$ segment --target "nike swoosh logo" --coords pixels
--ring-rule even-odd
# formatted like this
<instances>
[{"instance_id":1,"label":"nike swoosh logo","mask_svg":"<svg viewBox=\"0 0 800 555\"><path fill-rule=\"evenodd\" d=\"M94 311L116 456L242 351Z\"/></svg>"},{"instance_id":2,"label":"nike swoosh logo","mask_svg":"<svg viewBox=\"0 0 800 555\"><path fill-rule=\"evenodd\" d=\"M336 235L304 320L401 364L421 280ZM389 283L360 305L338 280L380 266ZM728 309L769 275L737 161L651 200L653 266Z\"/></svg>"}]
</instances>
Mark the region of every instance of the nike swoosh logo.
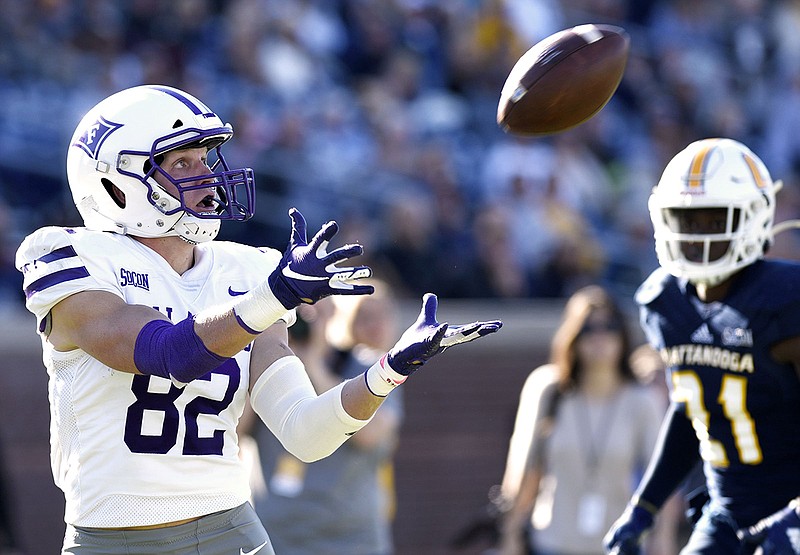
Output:
<instances>
[{"instance_id":1,"label":"nike swoosh logo","mask_svg":"<svg viewBox=\"0 0 800 555\"><path fill-rule=\"evenodd\" d=\"M234 290L229 285L228 291L229 295L234 296L239 296L244 295L249 292L247 291L238 291Z\"/></svg>"},{"instance_id":2,"label":"nike swoosh logo","mask_svg":"<svg viewBox=\"0 0 800 555\"><path fill-rule=\"evenodd\" d=\"M286 277L303 281L320 281L329 279L328 276L312 276L300 274L289 268L285 267L282 271L282 274Z\"/></svg>"},{"instance_id":3,"label":"nike swoosh logo","mask_svg":"<svg viewBox=\"0 0 800 555\"><path fill-rule=\"evenodd\" d=\"M262 544L249 551L244 551L244 548L240 548L240 550L239 554L242 555L252 555L256 553L262 549L268 542L269 541L264 541Z\"/></svg>"}]
</instances>

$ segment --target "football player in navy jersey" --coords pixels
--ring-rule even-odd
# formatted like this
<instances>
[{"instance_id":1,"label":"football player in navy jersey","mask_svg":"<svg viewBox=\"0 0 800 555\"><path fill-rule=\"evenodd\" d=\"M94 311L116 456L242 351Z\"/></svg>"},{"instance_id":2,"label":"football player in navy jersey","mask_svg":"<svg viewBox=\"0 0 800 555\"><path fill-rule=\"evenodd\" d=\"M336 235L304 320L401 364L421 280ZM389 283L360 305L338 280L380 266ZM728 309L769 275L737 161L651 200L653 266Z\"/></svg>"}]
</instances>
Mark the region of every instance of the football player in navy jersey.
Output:
<instances>
[{"instance_id":1,"label":"football player in navy jersey","mask_svg":"<svg viewBox=\"0 0 800 555\"><path fill-rule=\"evenodd\" d=\"M317 396L301 361L289 350L287 327L295 320L294 308L330 295L363 295L373 291L358 280L371 276L370 268L337 266L362 253L361 245L346 245L327 252L338 225L330 221L308 242L305 221L299 212L291 209L292 231L286 252L215 240L222 220L244 221L253 215L255 183L251 168L230 169L220 150L234 130L197 98L175 88L147 85L124 90L100 102L80 121L67 151L68 183L85 228L43 227L25 238L17 253L17 266L23 274L27 308L36 316L48 373L51 410L51 462L55 483L64 491L66 531L62 552L79 555L153 554L191 555L273 554L266 530L249 504L248 473L240 457L236 427L247 401L289 452L307 463L327 456L367 423L388 394L422 364L446 348L499 330L499 320L452 327L436 321L437 298L426 294L420 316L387 354L362 374Z\"/></svg>"},{"instance_id":2,"label":"football player in navy jersey","mask_svg":"<svg viewBox=\"0 0 800 555\"><path fill-rule=\"evenodd\" d=\"M709 497L682 553L732 555L762 550L764 554L800 554L800 519L796 502L800 489L800 264L763 258L777 231L798 224L790 221L774 227L775 195L782 183L773 181L761 160L745 146L730 139L706 139L692 143L671 160L650 197L649 207L660 266L636 292L641 323L650 344L660 352L667 366L671 403L649 465L627 509L605 536L606 551L618 554L638 554L641 538L668 497L680 485L698 461L702 462Z\"/></svg>"}]
</instances>

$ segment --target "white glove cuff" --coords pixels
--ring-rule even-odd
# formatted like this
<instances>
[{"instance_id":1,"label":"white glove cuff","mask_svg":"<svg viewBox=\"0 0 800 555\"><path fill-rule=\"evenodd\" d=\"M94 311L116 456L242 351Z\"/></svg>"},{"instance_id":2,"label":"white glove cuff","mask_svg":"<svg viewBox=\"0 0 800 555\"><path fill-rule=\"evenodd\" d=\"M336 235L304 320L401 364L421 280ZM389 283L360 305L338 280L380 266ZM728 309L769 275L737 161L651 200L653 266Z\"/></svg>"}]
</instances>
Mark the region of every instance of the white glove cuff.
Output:
<instances>
[{"instance_id":1,"label":"white glove cuff","mask_svg":"<svg viewBox=\"0 0 800 555\"><path fill-rule=\"evenodd\" d=\"M266 280L242 296L233 304L233 310L239 324L250 333L256 335L262 332L283 316L288 311L276 297Z\"/></svg>"},{"instance_id":2,"label":"white glove cuff","mask_svg":"<svg viewBox=\"0 0 800 555\"><path fill-rule=\"evenodd\" d=\"M380 359L365 372L366 385L372 394L379 397L385 397L400 384L404 383L408 376L398 373L389 366L387 358L389 354L384 354Z\"/></svg>"}]
</instances>

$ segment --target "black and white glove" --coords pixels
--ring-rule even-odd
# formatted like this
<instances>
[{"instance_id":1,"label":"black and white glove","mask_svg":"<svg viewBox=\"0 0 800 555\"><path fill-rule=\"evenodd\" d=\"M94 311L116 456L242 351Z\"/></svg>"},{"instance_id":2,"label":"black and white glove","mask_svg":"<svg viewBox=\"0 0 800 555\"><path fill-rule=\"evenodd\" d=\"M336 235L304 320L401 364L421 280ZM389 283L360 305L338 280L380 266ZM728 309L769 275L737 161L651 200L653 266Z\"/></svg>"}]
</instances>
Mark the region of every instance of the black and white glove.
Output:
<instances>
[{"instance_id":1,"label":"black and white glove","mask_svg":"<svg viewBox=\"0 0 800 555\"><path fill-rule=\"evenodd\" d=\"M259 333L271 325L286 312L304 303L311 304L331 295L357 295L372 294L375 288L370 285L356 285L356 281L371 277L373 271L367 266L339 267L335 264L363 254L362 245L352 244L343 246L327 253L328 244L338 231L338 224L333 221L326 223L308 243L305 217L294 207L288 211L292 222L290 241L278 266L264 282L239 299L234 306L234 311L241 325L252 333Z\"/></svg>"},{"instance_id":2,"label":"black and white glove","mask_svg":"<svg viewBox=\"0 0 800 555\"><path fill-rule=\"evenodd\" d=\"M758 552L762 555L800 555L800 500L794 499L788 506L748 528L740 530L736 533L750 553Z\"/></svg>"},{"instance_id":3,"label":"black and white glove","mask_svg":"<svg viewBox=\"0 0 800 555\"><path fill-rule=\"evenodd\" d=\"M404 332L393 348L365 373L368 388L376 396L385 396L404 381L417 369L434 356L455 345L469 342L497 331L503 326L500 320L484 321L477 321L469 324L450 326L446 323L437 323L436 316L438 301L436 295L428 292L423 298L422 308L416 322Z\"/></svg>"},{"instance_id":4,"label":"black and white glove","mask_svg":"<svg viewBox=\"0 0 800 555\"><path fill-rule=\"evenodd\" d=\"M327 246L338 231L338 224L334 221L327 222L312 239L310 243L307 242L306 221L298 210L292 208L289 212L292 222L292 230L289 244L279 265L268 278L269 287L286 309L292 309L303 303L311 304L323 298L333 295L359 295L374 293L374 286L354 285L354 281L370 277L372 273L370 268L366 266L337 268L336 263L361 255L364 247L357 244L346 245L327 253Z\"/></svg>"}]
</instances>

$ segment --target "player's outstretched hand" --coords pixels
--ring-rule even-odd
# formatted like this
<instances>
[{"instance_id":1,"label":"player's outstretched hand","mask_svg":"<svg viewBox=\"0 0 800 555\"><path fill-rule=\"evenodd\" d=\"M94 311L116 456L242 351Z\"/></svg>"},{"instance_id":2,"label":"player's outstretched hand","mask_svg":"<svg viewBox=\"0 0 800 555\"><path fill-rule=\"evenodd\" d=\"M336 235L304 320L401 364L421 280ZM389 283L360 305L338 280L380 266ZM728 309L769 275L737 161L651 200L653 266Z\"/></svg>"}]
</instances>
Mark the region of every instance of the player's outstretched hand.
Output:
<instances>
[{"instance_id":1,"label":"player's outstretched hand","mask_svg":"<svg viewBox=\"0 0 800 555\"><path fill-rule=\"evenodd\" d=\"M335 264L363 254L362 245L352 244L343 246L328 253L327 246L338 231L338 224L333 221L326 223L309 243L307 239L305 218L297 209L291 208L288 213L292 221L292 230L289 244L278 267L268 278L269 286L276 298L289 310L303 303L311 304L330 295L355 295L370 294L374 292L373 286L354 284L357 280L368 278L373 274L368 266L338 267Z\"/></svg>"},{"instance_id":2,"label":"player's outstretched hand","mask_svg":"<svg viewBox=\"0 0 800 555\"><path fill-rule=\"evenodd\" d=\"M439 300L435 294L427 293L423 298L423 303L421 311L415 323L404 332L398 341L388 354L388 362L392 369L399 373L407 376L435 355L454 345L471 341L483 336L496 332L502 327L502 322L498 320L451 326L446 323L437 323L436 314Z\"/></svg>"},{"instance_id":3,"label":"player's outstretched hand","mask_svg":"<svg viewBox=\"0 0 800 555\"><path fill-rule=\"evenodd\" d=\"M748 553L755 553L759 548L762 555L800 555L800 515L798 511L800 507L797 501L793 501L788 506L748 528L740 530L736 533L742 541Z\"/></svg>"},{"instance_id":4,"label":"player's outstretched hand","mask_svg":"<svg viewBox=\"0 0 800 555\"><path fill-rule=\"evenodd\" d=\"M452 346L468 342L498 331L502 326L502 322L498 320L473 322L469 324L450 326L446 323L439 323L436 318L438 303L436 295L428 292L423 298L422 308L417 319L403 334L391 350L366 372L367 385L375 395L385 396L418 368L437 354Z\"/></svg>"},{"instance_id":5,"label":"player's outstretched hand","mask_svg":"<svg viewBox=\"0 0 800 555\"><path fill-rule=\"evenodd\" d=\"M604 548L609 555L640 555L640 542L643 535L653 524L653 515L645 509L637 505L630 505L613 525L603 540Z\"/></svg>"}]
</instances>

